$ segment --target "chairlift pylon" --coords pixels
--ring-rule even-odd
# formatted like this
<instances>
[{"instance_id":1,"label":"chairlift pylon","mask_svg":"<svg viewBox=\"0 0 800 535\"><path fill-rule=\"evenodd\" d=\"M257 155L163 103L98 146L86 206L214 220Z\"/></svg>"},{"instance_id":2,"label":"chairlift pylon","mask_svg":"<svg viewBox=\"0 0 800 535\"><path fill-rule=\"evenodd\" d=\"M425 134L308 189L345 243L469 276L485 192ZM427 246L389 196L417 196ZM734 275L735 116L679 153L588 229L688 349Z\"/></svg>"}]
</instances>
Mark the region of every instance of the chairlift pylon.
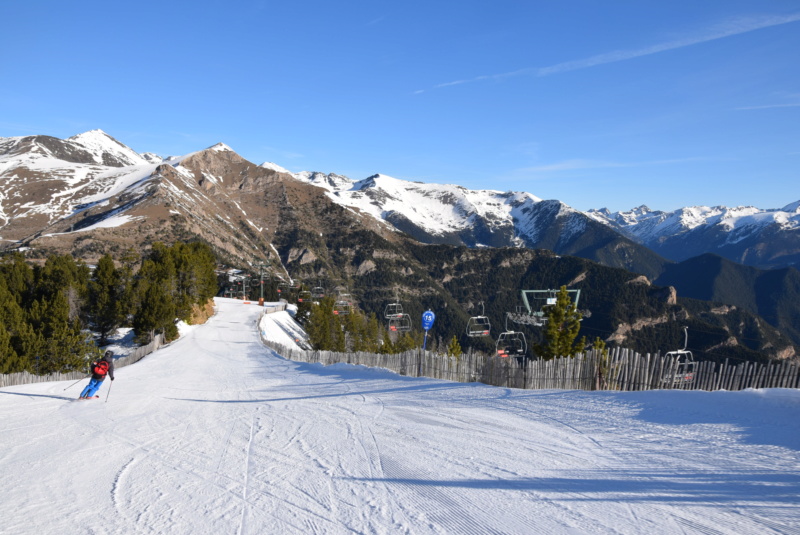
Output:
<instances>
[{"instance_id":1,"label":"chairlift pylon","mask_svg":"<svg viewBox=\"0 0 800 535\"><path fill-rule=\"evenodd\" d=\"M521 290L522 297L524 305L524 309L519 307L515 313L509 313L508 317L516 323L540 327L544 326L548 321L547 312L548 308L557 304L557 297L560 290L549 289L547 290ZM581 289L572 289L566 291L574 296L574 306L577 307L580 299ZM580 313L588 318L591 313L587 310Z\"/></svg>"}]
</instances>

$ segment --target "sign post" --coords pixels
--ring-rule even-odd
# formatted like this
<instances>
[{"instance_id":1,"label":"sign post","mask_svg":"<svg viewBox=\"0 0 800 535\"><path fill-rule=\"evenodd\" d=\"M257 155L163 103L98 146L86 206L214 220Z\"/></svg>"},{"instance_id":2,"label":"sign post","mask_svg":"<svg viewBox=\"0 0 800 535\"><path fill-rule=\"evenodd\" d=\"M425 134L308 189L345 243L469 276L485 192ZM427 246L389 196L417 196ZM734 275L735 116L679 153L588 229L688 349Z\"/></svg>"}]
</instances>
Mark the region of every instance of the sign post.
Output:
<instances>
[{"instance_id":1,"label":"sign post","mask_svg":"<svg viewBox=\"0 0 800 535\"><path fill-rule=\"evenodd\" d=\"M428 310L422 314L422 326L425 331L425 334L423 346L423 351L426 349L427 335L434 322L435 318L435 314L430 310Z\"/></svg>"}]
</instances>

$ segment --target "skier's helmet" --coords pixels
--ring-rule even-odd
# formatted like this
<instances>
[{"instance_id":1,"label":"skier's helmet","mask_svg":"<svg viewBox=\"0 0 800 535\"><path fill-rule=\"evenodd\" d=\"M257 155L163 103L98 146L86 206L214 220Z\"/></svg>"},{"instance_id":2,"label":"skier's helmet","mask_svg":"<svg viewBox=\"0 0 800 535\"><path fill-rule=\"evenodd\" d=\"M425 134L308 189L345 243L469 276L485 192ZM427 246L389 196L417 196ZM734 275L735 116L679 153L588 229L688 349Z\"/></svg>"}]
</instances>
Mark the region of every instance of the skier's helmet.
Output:
<instances>
[{"instance_id":1,"label":"skier's helmet","mask_svg":"<svg viewBox=\"0 0 800 535\"><path fill-rule=\"evenodd\" d=\"M110 359L112 358L114 354L113 351L112 351L109 350L105 352L104 357L106 359Z\"/></svg>"}]
</instances>

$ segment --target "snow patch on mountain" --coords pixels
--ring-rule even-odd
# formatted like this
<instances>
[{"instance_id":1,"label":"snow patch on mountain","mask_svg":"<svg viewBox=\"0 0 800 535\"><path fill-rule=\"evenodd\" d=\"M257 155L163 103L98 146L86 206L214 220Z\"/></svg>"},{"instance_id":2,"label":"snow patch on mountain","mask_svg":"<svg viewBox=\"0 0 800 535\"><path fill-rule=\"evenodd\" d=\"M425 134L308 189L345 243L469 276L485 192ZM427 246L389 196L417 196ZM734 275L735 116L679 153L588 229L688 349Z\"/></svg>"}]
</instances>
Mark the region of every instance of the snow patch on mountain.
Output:
<instances>
[{"instance_id":1,"label":"snow patch on mountain","mask_svg":"<svg viewBox=\"0 0 800 535\"><path fill-rule=\"evenodd\" d=\"M695 230L714 228L730 234L725 243L734 243L771 225L776 225L782 230L792 230L800 228L800 200L781 209L762 209L750 206L736 207L731 208L723 206L710 207L704 206L685 207L671 212L653 211L643 205L626 212L610 212L605 209L587 211L586 215L622 232L637 241L644 243L661 240Z\"/></svg>"},{"instance_id":2,"label":"snow patch on mountain","mask_svg":"<svg viewBox=\"0 0 800 535\"><path fill-rule=\"evenodd\" d=\"M293 173L277 164L270 162L264 162L258 167L269 169L280 173L284 173L294 175Z\"/></svg>"},{"instance_id":3,"label":"snow patch on mountain","mask_svg":"<svg viewBox=\"0 0 800 535\"><path fill-rule=\"evenodd\" d=\"M235 152L233 149L224 143L220 142L212 146L207 150L210 150L220 152Z\"/></svg>"},{"instance_id":4,"label":"snow patch on mountain","mask_svg":"<svg viewBox=\"0 0 800 535\"><path fill-rule=\"evenodd\" d=\"M111 156L124 165L138 165L150 163L145 158L107 134L103 130L96 129L68 138L67 140L79 145L86 149L93 157L96 163L101 164L107 163L103 154Z\"/></svg>"},{"instance_id":5,"label":"snow patch on mountain","mask_svg":"<svg viewBox=\"0 0 800 535\"><path fill-rule=\"evenodd\" d=\"M520 218L524 215L521 209L524 205L540 202L539 198L527 193L489 190L470 190L459 185L412 182L377 173L358 182L341 175L310 172L293 174L297 179L326 189L330 198L339 204L357 209L381 220L388 220L401 217L432 235L442 235L459 232L471 226L479 219L492 229L511 225L516 213Z\"/></svg>"},{"instance_id":6,"label":"snow patch on mountain","mask_svg":"<svg viewBox=\"0 0 800 535\"><path fill-rule=\"evenodd\" d=\"M800 213L800 200L786 206L779 210L782 212L793 213Z\"/></svg>"}]
</instances>

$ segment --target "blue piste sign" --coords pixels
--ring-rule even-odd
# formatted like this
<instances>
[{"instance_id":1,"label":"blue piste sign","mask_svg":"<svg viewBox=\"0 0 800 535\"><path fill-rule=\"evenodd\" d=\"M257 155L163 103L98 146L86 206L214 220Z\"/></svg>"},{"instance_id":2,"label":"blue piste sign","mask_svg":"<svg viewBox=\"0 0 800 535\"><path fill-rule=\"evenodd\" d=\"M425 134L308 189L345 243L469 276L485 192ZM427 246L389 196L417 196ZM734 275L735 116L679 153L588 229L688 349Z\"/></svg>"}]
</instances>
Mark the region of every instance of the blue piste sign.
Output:
<instances>
[{"instance_id":1,"label":"blue piste sign","mask_svg":"<svg viewBox=\"0 0 800 535\"><path fill-rule=\"evenodd\" d=\"M434 322L435 318L435 314L430 310L428 310L422 314L422 326L425 331L425 335L423 345L423 352L426 348L427 336L429 330L432 326Z\"/></svg>"},{"instance_id":2,"label":"blue piste sign","mask_svg":"<svg viewBox=\"0 0 800 535\"><path fill-rule=\"evenodd\" d=\"M435 319L435 315L430 309L422 314L422 326L425 331L428 331L432 326Z\"/></svg>"}]
</instances>

